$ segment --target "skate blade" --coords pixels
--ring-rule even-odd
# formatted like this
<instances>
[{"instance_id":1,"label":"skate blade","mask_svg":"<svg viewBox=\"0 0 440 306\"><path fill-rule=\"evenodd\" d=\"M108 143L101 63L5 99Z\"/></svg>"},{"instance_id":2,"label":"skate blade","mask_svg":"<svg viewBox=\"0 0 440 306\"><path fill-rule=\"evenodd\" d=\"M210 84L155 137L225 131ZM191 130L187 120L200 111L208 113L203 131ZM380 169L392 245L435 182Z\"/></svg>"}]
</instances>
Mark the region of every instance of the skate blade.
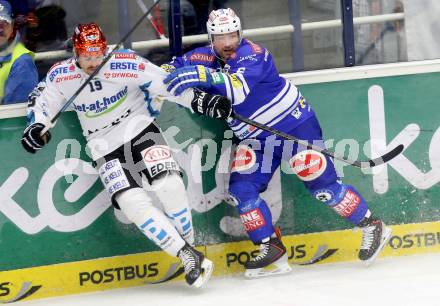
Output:
<instances>
[{"instance_id":1,"label":"skate blade","mask_svg":"<svg viewBox=\"0 0 440 306\"><path fill-rule=\"evenodd\" d=\"M266 267L255 269L246 269L245 273L244 274L245 277L250 279L277 275L284 274L291 272L291 268L287 261L287 254L285 254L279 259L270 265Z\"/></svg>"},{"instance_id":2,"label":"skate blade","mask_svg":"<svg viewBox=\"0 0 440 306\"><path fill-rule=\"evenodd\" d=\"M199 288L204 287L210 278L214 268L214 266L213 262L208 259L205 258L203 261L201 266L203 271L202 273L192 285L192 287Z\"/></svg>"},{"instance_id":3,"label":"skate blade","mask_svg":"<svg viewBox=\"0 0 440 306\"><path fill-rule=\"evenodd\" d=\"M384 230L384 234L380 245L376 252L371 256L371 258L365 261L365 265L367 266L371 265L376 258L380 253L384 247L388 242L390 240L392 231L391 230L389 227L385 227Z\"/></svg>"}]
</instances>

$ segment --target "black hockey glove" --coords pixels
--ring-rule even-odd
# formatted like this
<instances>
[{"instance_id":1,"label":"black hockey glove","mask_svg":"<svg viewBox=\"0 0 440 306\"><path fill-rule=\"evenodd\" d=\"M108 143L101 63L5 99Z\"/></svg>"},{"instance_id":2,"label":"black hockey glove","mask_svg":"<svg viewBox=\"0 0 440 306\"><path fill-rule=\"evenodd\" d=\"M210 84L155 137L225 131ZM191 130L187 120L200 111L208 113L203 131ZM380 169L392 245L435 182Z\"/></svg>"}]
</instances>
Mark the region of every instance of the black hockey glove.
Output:
<instances>
[{"instance_id":1,"label":"black hockey glove","mask_svg":"<svg viewBox=\"0 0 440 306\"><path fill-rule=\"evenodd\" d=\"M212 118L219 119L225 119L229 118L232 114L232 105L230 101L225 97L218 95L214 95L206 93L198 89L194 88L194 97L191 103L191 108L195 113L208 116Z\"/></svg>"},{"instance_id":2,"label":"black hockey glove","mask_svg":"<svg viewBox=\"0 0 440 306\"><path fill-rule=\"evenodd\" d=\"M43 136L40 136L41 131L45 128L45 125L41 123L34 123L26 128L23 133L22 137L21 142L25 150L33 154L39 150L50 141L51 135L48 130Z\"/></svg>"}]
</instances>

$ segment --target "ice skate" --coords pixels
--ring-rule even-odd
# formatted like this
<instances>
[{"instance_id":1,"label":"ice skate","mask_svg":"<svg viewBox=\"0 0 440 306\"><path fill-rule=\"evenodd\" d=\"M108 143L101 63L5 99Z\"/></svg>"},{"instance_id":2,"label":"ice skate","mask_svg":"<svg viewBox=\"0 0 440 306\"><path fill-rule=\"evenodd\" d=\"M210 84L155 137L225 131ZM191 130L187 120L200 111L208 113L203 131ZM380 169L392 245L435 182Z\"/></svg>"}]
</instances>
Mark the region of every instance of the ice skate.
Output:
<instances>
[{"instance_id":1,"label":"ice skate","mask_svg":"<svg viewBox=\"0 0 440 306\"><path fill-rule=\"evenodd\" d=\"M246 270L245 273L245 278L255 278L287 273L291 271L291 268L288 263L286 249L282 243L280 233L278 228L276 231L276 237L270 237L263 240L260 245L260 252L258 256L249 260L245 265Z\"/></svg>"},{"instance_id":2,"label":"ice skate","mask_svg":"<svg viewBox=\"0 0 440 306\"><path fill-rule=\"evenodd\" d=\"M203 254L190 246L187 244L179 251L178 256L182 262L185 272L185 277L186 281L189 285L194 287L199 288L205 285L208 281L212 273L214 267L213 263L209 259L205 258Z\"/></svg>"},{"instance_id":3,"label":"ice skate","mask_svg":"<svg viewBox=\"0 0 440 306\"><path fill-rule=\"evenodd\" d=\"M388 227L380 220L372 218L368 218L361 222L359 225L362 231L362 243L359 252L358 256L360 260L364 261L367 265L371 264L379 254L391 237L391 229Z\"/></svg>"}]
</instances>

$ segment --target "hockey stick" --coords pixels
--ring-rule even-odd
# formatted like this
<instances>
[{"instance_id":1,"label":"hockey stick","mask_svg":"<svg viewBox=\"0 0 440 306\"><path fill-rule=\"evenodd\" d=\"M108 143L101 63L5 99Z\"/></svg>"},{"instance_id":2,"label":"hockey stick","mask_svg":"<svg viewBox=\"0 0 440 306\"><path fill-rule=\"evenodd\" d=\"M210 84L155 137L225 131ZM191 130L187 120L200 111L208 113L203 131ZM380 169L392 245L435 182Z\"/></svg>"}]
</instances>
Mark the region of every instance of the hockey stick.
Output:
<instances>
[{"instance_id":1,"label":"hockey stick","mask_svg":"<svg viewBox=\"0 0 440 306\"><path fill-rule=\"evenodd\" d=\"M156 33L157 38L163 39L167 39L166 38L164 31L164 27L161 19L160 14L159 6L156 6L154 19L151 14L148 14L147 17L148 18ZM137 3L140 8L144 13L147 12L147 8L144 3L143 0L137 0ZM155 0L156 3L157 0Z\"/></svg>"},{"instance_id":2,"label":"hockey stick","mask_svg":"<svg viewBox=\"0 0 440 306\"><path fill-rule=\"evenodd\" d=\"M298 144L303 146L326 155L335 159L339 160L356 167L361 168L371 168L385 163L389 161L398 155L404 150L404 146L400 144L390 151L379 157L365 161L353 160L343 157L337 155L333 152L329 150L316 146L304 140L299 139L293 136L277 130L235 113L233 113L232 117L250 125L279 136L285 139L293 141Z\"/></svg>"},{"instance_id":3,"label":"hockey stick","mask_svg":"<svg viewBox=\"0 0 440 306\"><path fill-rule=\"evenodd\" d=\"M141 17L125 35L104 59L100 65L98 65L96 69L75 92L53 117L50 121L40 133L41 136L45 134L54 124L61 114L61 113L65 111L79 94L98 73L103 66L108 62L114 52L120 48L125 41L135 30L142 22L149 13L153 10L156 5L158 5L161 0L157 0Z\"/></svg>"}]
</instances>

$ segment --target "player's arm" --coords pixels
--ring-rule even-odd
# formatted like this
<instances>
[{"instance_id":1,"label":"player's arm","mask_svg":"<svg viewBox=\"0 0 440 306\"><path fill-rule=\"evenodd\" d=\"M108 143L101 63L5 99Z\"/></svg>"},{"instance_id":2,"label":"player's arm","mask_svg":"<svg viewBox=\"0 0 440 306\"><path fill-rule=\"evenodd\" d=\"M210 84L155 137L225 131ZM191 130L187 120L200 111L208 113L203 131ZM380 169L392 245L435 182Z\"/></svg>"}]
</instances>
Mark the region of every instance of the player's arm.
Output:
<instances>
[{"instance_id":1,"label":"player's arm","mask_svg":"<svg viewBox=\"0 0 440 306\"><path fill-rule=\"evenodd\" d=\"M41 133L46 126L51 125L50 120L52 117L58 110L65 101L65 98L57 90L51 82L41 81L28 96L27 121L27 126L24 131L21 141L24 148L30 153L35 153L50 141L51 135L49 131L41 135Z\"/></svg>"},{"instance_id":2,"label":"player's arm","mask_svg":"<svg viewBox=\"0 0 440 306\"><path fill-rule=\"evenodd\" d=\"M167 90L171 93L177 95L189 88L197 88L228 97L234 103L238 103L244 100L254 86L256 86L264 76L265 66L264 55L254 55L253 60L244 61L240 67L232 67L229 71L229 73L212 71L208 68L201 65L181 67L170 73L164 81L167 85Z\"/></svg>"},{"instance_id":3,"label":"player's arm","mask_svg":"<svg viewBox=\"0 0 440 306\"><path fill-rule=\"evenodd\" d=\"M227 119L232 113L232 106L230 100L221 95L209 94L195 88L193 89L187 89L178 96L172 96L168 91L163 81L167 74L166 72L152 63L148 63L143 77L145 78L144 84L148 84L148 88L144 85L143 89L149 90L153 96L151 97L150 106L154 106L155 103L161 103L165 100L173 102L190 109L194 113L207 116L218 119Z\"/></svg>"},{"instance_id":4,"label":"player's arm","mask_svg":"<svg viewBox=\"0 0 440 306\"><path fill-rule=\"evenodd\" d=\"M161 68L166 72L169 73L173 72L177 68L183 67L190 64L187 60L187 56L185 55L180 57L174 56L172 59L169 63L162 64L160 67Z\"/></svg>"}]
</instances>

